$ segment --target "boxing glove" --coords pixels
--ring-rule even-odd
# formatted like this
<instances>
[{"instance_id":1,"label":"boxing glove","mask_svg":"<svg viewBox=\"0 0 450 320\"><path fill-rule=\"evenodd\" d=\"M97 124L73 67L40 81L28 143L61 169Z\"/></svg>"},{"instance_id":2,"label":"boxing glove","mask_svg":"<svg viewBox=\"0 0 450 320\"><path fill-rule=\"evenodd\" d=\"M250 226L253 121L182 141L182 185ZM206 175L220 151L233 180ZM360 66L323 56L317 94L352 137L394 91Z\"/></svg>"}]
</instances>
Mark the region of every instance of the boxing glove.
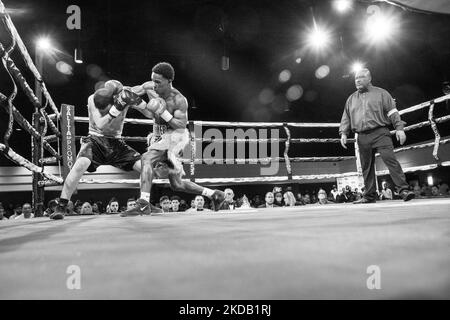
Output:
<instances>
[{"instance_id":1,"label":"boxing glove","mask_svg":"<svg viewBox=\"0 0 450 320\"><path fill-rule=\"evenodd\" d=\"M136 93L132 92L129 88L124 88L120 93L114 96L114 103L112 107L110 108L109 113L112 117L117 117L127 106L131 106L143 108L147 105L145 103Z\"/></svg>"},{"instance_id":2,"label":"boxing glove","mask_svg":"<svg viewBox=\"0 0 450 320\"><path fill-rule=\"evenodd\" d=\"M157 115L168 123L173 117L173 115L169 113L166 109L166 102L161 98L152 98L147 105L147 109L148 109Z\"/></svg>"},{"instance_id":3,"label":"boxing glove","mask_svg":"<svg viewBox=\"0 0 450 320\"><path fill-rule=\"evenodd\" d=\"M119 93L123 90L123 85L117 80L109 80L105 82L105 88L109 90L113 96Z\"/></svg>"}]
</instances>

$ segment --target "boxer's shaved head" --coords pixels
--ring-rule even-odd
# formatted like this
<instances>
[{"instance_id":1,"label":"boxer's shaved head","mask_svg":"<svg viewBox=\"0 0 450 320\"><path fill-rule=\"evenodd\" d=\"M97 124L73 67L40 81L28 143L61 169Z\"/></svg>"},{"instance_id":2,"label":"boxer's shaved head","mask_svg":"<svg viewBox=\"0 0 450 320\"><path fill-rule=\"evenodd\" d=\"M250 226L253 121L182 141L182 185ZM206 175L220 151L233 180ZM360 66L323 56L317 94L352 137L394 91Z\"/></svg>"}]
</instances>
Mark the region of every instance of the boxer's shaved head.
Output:
<instances>
[{"instance_id":1,"label":"boxer's shaved head","mask_svg":"<svg viewBox=\"0 0 450 320\"><path fill-rule=\"evenodd\" d=\"M97 108L101 110L105 109L108 105L113 104L114 100L111 91L106 88L102 88L97 90L94 94L94 104Z\"/></svg>"}]
</instances>

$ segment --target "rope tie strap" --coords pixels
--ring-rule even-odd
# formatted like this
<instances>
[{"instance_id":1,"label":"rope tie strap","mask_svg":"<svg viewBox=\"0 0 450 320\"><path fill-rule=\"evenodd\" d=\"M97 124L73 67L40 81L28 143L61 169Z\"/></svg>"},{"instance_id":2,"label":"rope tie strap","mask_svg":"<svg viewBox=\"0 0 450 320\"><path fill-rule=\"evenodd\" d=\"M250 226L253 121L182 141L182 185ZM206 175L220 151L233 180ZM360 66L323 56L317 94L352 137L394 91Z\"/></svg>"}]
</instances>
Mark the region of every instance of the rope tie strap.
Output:
<instances>
[{"instance_id":1,"label":"rope tie strap","mask_svg":"<svg viewBox=\"0 0 450 320\"><path fill-rule=\"evenodd\" d=\"M438 149L440 144L440 139L441 137L438 130L435 119L434 118L434 107L435 105L434 100L430 102L430 106L428 114L428 118L432 129L435 136L435 140L433 150L433 156L435 160L439 161L438 153Z\"/></svg>"},{"instance_id":2,"label":"rope tie strap","mask_svg":"<svg viewBox=\"0 0 450 320\"><path fill-rule=\"evenodd\" d=\"M283 127L285 131L287 136L287 140L285 141L285 145L284 156L286 168L288 175L291 179L292 176L292 170L290 160L288 154L290 146L290 142L291 138L290 130L288 129L287 125L284 125Z\"/></svg>"}]
</instances>

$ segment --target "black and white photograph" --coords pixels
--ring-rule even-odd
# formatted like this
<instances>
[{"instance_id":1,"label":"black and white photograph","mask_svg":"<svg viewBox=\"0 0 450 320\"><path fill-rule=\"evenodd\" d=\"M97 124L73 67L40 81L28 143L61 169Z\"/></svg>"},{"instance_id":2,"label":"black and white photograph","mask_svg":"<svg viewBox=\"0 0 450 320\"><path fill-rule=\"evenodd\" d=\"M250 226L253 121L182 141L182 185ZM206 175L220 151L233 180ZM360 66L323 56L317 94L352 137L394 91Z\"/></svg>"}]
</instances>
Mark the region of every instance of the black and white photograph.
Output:
<instances>
[{"instance_id":1,"label":"black and white photograph","mask_svg":"<svg viewBox=\"0 0 450 320\"><path fill-rule=\"evenodd\" d=\"M130 300L172 302L164 307L154 304L162 319L273 319L284 310L277 302L321 301L450 300L450 0L127 0L0 0L0 251L0 300Z\"/></svg>"}]
</instances>

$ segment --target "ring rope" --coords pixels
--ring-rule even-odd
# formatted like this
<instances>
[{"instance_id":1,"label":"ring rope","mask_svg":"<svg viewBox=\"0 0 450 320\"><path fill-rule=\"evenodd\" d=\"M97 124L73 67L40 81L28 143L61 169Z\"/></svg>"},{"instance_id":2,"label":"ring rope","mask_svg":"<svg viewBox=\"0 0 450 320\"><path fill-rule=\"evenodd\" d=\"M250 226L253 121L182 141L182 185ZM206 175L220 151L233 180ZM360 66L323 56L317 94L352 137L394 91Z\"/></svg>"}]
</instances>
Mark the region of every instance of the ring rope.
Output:
<instances>
[{"instance_id":1,"label":"ring rope","mask_svg":"<svg viewBox=\"0 0 450 320\"><path fill-rule=\"evenodd\" d=\"M450 94L448 94L434 99L430 101L424 102L414 106L404 109L399 111L400 116L401 115L415 111L422 109L428 106L432 103L436 104L450 99Z\"/></svg>"},{"instance_id":2,"label":"ring rope","mask_svg":"<svg viewBox=\"0 0 450 320\"><path fill-rule=\"evenodd\" d=\"M9 140L13 132L14 122L14 118L12 110L13 108L13 101L17 94L17 87L13 77L10 71L7 66L7 62L9 58L10 53L15 47L16 43L13 38L13 40L10 47L6 50L4 50L3 45L0 43L1 54L2 58L2 62L5 68L5 69L9 76L13 85L13 90L11 94L7 97L8 111L9 116L7 129L4 135L4 142L6 146L9 146Z\"/></svg>"},{"instance_id":3,"label":"ring rope","mask_svg":"<svg viewBox=\"0 0 450 320\"><path fill-rule=\"evenodd\" d=\"M41 168L31 162L15 152L9 147L1 143L0 144L0 149L4 154L6 156L11 160L19 165L24 167L29 170L33 172L38 173L42 175L46 178L54 181L61 184L63 183L63 179L52 174L41 171Z\"/></svg>"},{"instance_id":4,"label":"ring rope","mask_svg":"<svg viewBox=\"0 0 450 320\"><path fill-rule=\"evenodd\" d=\"M15 121L26 131L35 138L40 140L42 138L40 134L38 132L22 115L13 104L12 112L14 116ZM61 158L61 157L57 152L48 142L44 140L43 145L44 143L44 148L51 153L51 155L56 157ZM8 112L8 108L5 104L6 99L7 100L6 96L1 93L0 94L0 105L2 105L6 112Z\"/></svg>"},{"instance_id":5,"label":"ring rope","mask_svg":"<svg viewBox=\"0 0 450 320\"><path fill-rule=\"evenodd\" d=\"M42 77L37 69L34 64L22 40L9 15L5 11L3 7L0 17L3 21L7 29L16 43L18 48L25 63L31 71L36 79L39 83L42 89L42 93L49 102L50 106L59 118L60 114L43 81Z\"/></svg>"},{"instance_id":6,"label":"ring rope","mask_svg":"<svg viewBox=\"0 0 450 320\"><path fill-rule=\"evenodd\" d=\"M41 104L31 88L26 80L11 58L10 59L9 55L5 57L4 65L6 69L7 68L14 78L20 85L22 89L35 108L39 109L43 108ZM55 125L49 118L47 113L43 110L42 115L47 121L52 131L59 136L61 136L57 129ZM0 54L3 54L5 52L3 47L0 42ZM46 104L44 109L48 106L48 100L46 100Z\"/></svg>"}]
</instances>

